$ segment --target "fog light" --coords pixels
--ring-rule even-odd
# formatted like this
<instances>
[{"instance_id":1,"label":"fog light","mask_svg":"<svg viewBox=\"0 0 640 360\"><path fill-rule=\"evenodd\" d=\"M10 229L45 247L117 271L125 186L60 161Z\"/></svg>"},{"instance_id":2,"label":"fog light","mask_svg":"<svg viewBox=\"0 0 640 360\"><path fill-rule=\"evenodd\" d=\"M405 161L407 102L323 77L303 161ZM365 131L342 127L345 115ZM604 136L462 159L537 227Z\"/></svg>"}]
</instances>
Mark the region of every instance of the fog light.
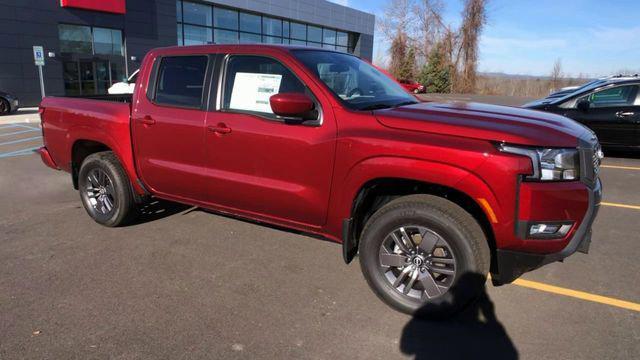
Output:
<instances>
[{"instance_id":1,"label":"fog light","mask_svg":"<svg viewBox=\"0 0 640 360\"><path fill-rule=\"evenodd\" d=\"M534 223L530 224L529 231L529 237L534 238L561 238L567 235L571 228L573 223L556 223Z\"/></svg>"}]
</instances>

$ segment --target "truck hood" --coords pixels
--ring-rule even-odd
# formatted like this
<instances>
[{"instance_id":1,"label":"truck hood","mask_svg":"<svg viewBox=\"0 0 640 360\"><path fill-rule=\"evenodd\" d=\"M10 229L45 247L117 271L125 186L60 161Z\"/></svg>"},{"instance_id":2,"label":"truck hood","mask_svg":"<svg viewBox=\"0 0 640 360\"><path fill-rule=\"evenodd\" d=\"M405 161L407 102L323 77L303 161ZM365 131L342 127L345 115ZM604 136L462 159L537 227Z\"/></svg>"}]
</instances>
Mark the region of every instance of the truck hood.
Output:
<instances>
[{"instance_id":1,"label":"truck hood","mask_svg":"<svg viewBox=\"0 0 640 360\"><path fill-rule=\"evenodd\" d=\"M512 107L500 106L476 103L455 103L424 103L374 111L375 116L381 124L390 128L432 133L516 144L535 146L566 147L577 147L577 139L589 131L586 127L570 119L554 114Z\"/></svg>"}]
</instances>

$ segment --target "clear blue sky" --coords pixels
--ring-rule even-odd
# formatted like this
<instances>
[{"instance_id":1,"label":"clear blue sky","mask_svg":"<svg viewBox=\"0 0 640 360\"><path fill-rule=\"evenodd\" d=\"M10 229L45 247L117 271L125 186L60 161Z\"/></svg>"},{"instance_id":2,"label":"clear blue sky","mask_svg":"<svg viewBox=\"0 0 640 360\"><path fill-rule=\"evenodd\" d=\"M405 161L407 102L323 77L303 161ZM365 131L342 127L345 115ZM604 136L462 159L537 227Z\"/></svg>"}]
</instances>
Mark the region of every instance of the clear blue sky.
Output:
<instances>
[{"instance_id":1,"label":"clear blue sky","mask_svg":"<svg viewBox=\"0 0 640 360\"><path fill-rule=\"evenodd\" d=\"M488 23L481 37L479 69L484 72L502 72L512 74L547 75L558 57L562 60L563 71L571 75L586 74L592 76L600 76L623 70L633 70L640 73L640 0L489 0L488 15ZM379 19L388 0L329 0L334 2L343 4L375 14ZM445 17L450 23L459 24L463 0L445 0ZM374 54L385 54L387 45L377 33Z\"/></svg>"}]
</instances>

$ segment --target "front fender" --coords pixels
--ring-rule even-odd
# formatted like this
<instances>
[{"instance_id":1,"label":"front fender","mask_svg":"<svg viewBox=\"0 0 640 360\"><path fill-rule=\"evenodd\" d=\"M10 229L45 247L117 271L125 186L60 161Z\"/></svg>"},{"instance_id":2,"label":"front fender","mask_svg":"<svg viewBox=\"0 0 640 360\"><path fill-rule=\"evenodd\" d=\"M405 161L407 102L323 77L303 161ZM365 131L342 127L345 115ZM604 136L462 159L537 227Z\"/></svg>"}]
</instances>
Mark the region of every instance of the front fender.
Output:
<instances>
[{"instance_id":1,"label":"front fender","mask_svg":"<svg viewBox=\"0 0 640 360\"><path fill-rule=\"evenodd\" d=\"M492 226L499 223L506 218L500 208L495 193L485 181L472 171L449 164L420 159L382 156L365 159L352 167L341 184L341 194L332 209L336 209L335 214L330 216L331 222L331 234L341 234L342 221L351 217L351 212L354 199L367 183L377 179L402 179L418 181L425 183L448 187L463 193L475 201L482 210Z\"/></svg>"}]
</instances>

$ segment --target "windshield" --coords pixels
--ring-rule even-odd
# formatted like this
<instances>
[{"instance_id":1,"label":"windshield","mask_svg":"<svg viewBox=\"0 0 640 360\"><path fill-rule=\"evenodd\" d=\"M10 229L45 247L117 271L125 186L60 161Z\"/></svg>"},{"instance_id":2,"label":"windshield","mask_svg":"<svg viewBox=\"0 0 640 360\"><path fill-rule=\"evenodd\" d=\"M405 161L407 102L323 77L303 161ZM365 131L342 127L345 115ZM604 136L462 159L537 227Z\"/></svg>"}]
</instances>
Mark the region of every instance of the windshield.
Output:
<instances>
[{"instance_id":1,"label":"windshield","mask_svg":"<svg viewBox=\"0 0 640 360\"><path fill-rule=\"evenodd\" d=\"M587 90L591 90L607 82L606 80L598 79L584 84L577 88L569 92L561 94L561 96L555 98L551 98L553 104L557 104L563 102L567 99L571 98L576 94L581 93Z\"/></svg>"},{"instance_id":2,"label":"windshield","mask_svg":"<svg viewBox=\"0 0 640 360\"><path fill-rule=\"evenodd\" d=\"M294 55L330 89L347 107L357 110L369 110L380 109L418 103L416 99L405 91L400 85L368 63L352 55L326 51L304 50L293 50Z\"/></svg>"}]
</instances>

